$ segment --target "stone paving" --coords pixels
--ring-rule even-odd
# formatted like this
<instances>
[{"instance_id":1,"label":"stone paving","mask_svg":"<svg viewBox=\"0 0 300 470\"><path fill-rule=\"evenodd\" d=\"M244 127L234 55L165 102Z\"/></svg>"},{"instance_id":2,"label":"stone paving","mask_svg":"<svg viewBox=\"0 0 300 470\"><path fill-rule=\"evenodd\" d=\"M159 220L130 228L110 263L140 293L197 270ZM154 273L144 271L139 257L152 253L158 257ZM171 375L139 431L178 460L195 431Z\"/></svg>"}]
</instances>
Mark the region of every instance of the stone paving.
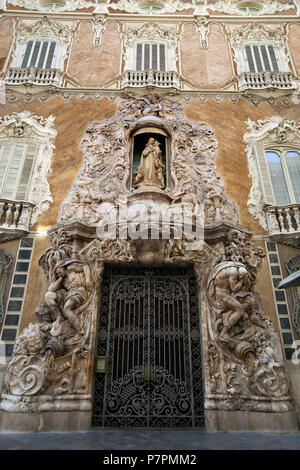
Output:
<instances>
[{"instance_id":1,"label":"stone paving","mask_svg":"<svg viewBox=\"0 0 300 470\"><path fill-rule=\"evenodd\" d=\"M300 450L300 432L288 434L276 434L249 432L208 432L202 429L177 430L133 429L122 430L104 429L97 429L85 432L52 433L14 433L0 434L0 450L7 450L226 450Z\"/></svg>"}]
</instances>

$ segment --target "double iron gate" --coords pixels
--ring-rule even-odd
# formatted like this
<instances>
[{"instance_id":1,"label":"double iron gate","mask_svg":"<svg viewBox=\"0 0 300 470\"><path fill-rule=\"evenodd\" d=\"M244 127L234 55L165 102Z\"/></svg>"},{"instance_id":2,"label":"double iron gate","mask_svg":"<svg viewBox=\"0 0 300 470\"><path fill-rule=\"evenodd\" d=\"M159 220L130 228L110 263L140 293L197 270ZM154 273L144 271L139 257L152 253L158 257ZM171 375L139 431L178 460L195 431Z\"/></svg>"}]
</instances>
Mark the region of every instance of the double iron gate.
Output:
<instances>
[{"instance_id":1,"label":"double iron gate","mask_svg":"<svg viewBox=\"0 0 300 470\"><path fill-rule=\"evenodd\" d=\"M93 426L122 427L190 427L203 425L203 401L200 334L200 317L198 304L197 285L190 269L177 269L154 268L150 269L109 267L105 272L102 285L100 314L97 343L97 355L107 357L107 368L105 373L95 373Z\"/></svg>"}]
</instances>

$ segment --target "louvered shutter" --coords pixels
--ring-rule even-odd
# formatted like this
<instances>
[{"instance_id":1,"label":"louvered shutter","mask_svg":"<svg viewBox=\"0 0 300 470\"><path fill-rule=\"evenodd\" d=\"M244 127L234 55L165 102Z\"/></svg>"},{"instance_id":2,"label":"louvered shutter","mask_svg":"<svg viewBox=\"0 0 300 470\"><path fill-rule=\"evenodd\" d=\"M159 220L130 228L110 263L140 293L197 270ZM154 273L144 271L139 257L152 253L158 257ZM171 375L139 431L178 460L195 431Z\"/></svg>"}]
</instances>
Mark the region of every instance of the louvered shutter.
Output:
<instances>
[{"instance_id":1,"label":"louvered shutter","mask_svg":"<svg viewBox=\"0 0 300 470\"><path fill-rule=\"evenodd\" d=\"M159 47L160 53L159 55L160 59L159 70L162 71L166 71L166 49L164 44L160 44Z\"/></svg>"},{"instance_id":2,"label":"louvered shutter","mask_svg":"<svg viewBox=\"0 0 300 470\"><path fill-rule=\"evenodd\" d=\"M15 190L24 153L26 144L24 143L18 143L14 145L13 153L11 156L10 162L8 164L8 169L6 175L2 192L2 197L9 199L14 199Z\"/></svg>"},{"instance_id":3,"label":"louvered shutter","mask_svg":"<svg viewBox=\"0 0 300 470\"><path fill-rule=\"evenodd\" d=\"M48 51L48 54L46 63L45 67L46 69L50 69L51 68L54 55L56 47L56 43L55 42L51 42L50 47Z\"/></svg>"},{"instance_id":4,"label":"louvered shutter","mask_svg":"<svg viewBox=\"0 0 300 470\"><path fill-rule=\"evenodd\" d=\"M276 205L276 201L272 185L272 183L265 154L265 149L259 146L255 146L254 149L256 159L260 177L260 184L263 197L263 201L264 205Z\"/></svg>"},{"instance_id":5,"label":"louvered shutter","mask_svg":"<svg viewBox=\"0 0 300 470\"><path fill-rule=\"evenodd\" d=\"M158 70L158 48L157 44L153 44L152 47L152 70Z\"/></svg>"},{"instance_id":6,"label":"louvered shutter","mask_svg":"<svg viewBox=\"0 0 300 470\"><path fill-rule=\"evenodd\" d=\"M43 68L46 55L48 51L49 44L48 41L44 41L42 47L38 62L38 65L37 63L38 68Z\"/></svg>"},{"instance_id":7,"label":"louvered shutter","mask_svg":"<svg viewBox=\"0 0 300 470\"><path fill-rule=\"evenodd\" d=\"M260 48L264 63L264 66L263 71L272 71L272 69L271 64L270 64L268 55L267 50L265 45L262 45Z\"/></svg>"},{"instance_id":8,"label":"louvered shutter","mask_svg":"<svg viewBox=\"0 0 300 470\"><path fill-rule=\"evenodd\" d=\"M27 43L26 47L22 62L21 67L24 68L28 67L28 63L29 59L32 49L33 45L33 41L31 40Z\"/></svg>"},{"instance_id":9,"label":"louvered shutter","mask_svg":"<svg viewBox=\"0 0 300 470\"><path fill-rule=\"evenodd\" d=\"M252 51L254 56L256 67L256 71L259 73L264 71L264 68L262 64L259 50L259 46L256 46L256 45L252 47Z\"/></svg>"},{"instance_id":10,"label":"louvered shutter","mask_svg":"<svg viewBox=\"0 0 300 470\"><path fill-rule=\"evenodd\" d=\"M37 151L37 145L33 144L28 144L20 177L18 187L16 193L16 200L26 200L27 196L28 188L35 158Z\"/></svg>"},{"instance_id":11,"label":"louvered shutter","mask_svg":"<svg viewBox=\"0 0 300 470\"><path fill-rule=\"evenodd\" d=\"M276 52L274 46L270 45L269 44L268 49L270 56L272 64L272 67L274 72L279 72L279 64L276 56Z\"/></svg>"},{"instance_id":12,"label":"louvered shutter","mask_svg":"<svg viewBox=\"0 0 300 470\"><path fill-rule=\"evenodd\" d=\"M36 67L39 51L40 51L41 43L40 41L36 41L33 52L30 62L30 67Z\"/></svg>"},{"instance_id":13,"label":"louvered shutter","mask_svg":"<svg viewBox=\"0 0 300 470\"><path fill-rule=\"evenodd\" d=\"M137 44L136 49L136 69L137 71L141 71L142 70L142 66L143 50L143 44Z\"/></svg>"},{"instance_id":14,"label":"louvered shutter","mask_svg":"<svg viewBox=\"0 0 300 470\"><path fill-rule=\"evenodd\" d=\"M150 68L150 44L144 44L144 66L143 70L149 70Z\"/></svg>"},{"instance_id":15,"label":"louvered shutter","mask_svg":"<svg viewBox=\"0 0 300 470\"><path fill-rule=\"evenodd\" d=\"M254 73L255 72L255 68L254 61L252 55L251 47L248 45L246 45L245 48L245 58L248 64L249 71L250 73Z\"/></svg>"}]
</instances>

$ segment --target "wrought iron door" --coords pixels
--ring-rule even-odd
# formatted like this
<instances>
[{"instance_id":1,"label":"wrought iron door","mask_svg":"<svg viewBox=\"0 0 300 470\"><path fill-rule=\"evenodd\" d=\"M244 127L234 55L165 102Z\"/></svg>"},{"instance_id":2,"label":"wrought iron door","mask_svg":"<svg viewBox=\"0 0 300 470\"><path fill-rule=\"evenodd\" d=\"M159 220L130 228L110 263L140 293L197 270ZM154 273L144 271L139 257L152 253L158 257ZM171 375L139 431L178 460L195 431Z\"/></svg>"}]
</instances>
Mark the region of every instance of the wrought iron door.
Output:
<instances>
[{"instance_id":1,"label":"wrought iron door","mask_svg":"<svg viewBox=\"0 0 300 470\"><path fill-rule=\"evenodd\" d=\"M200 321L197 297L197 287L191 272L186 269L167 269L115 268L111 267L106 271L103 279L97 350L98 356L107 356L107 369L105 373L95 375L93 426L124 427L186 427L203 425L203 404L200 337Z\"/></svg>"}]
</instances>

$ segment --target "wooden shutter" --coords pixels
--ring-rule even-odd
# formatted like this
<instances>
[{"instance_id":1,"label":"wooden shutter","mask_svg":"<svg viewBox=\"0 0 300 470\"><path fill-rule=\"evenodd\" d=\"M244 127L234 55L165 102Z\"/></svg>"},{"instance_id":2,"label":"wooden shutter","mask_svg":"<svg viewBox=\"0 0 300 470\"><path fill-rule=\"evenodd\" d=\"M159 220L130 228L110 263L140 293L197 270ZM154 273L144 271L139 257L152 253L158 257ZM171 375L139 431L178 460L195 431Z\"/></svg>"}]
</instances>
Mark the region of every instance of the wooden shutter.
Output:
<instances>
[{"instance_id":1,"label":"wooden shutter","mask_svg":"<svg viewBox=\"0 0 300 470\"><path fill-rule=\"evenodd\" d=\"M33 144L28 144L21 173L18 186L16 193L16 200L26 200L27 196L28 188L36 155L37 151L37 145Z\"/></svg>"},{"instance_id":2,"label":"wooden shutter","mask_svg":"<svg viewBox=\"0 0 300 470\"><path fill-rule=\"evenodd\" d=\"M40 41L36 41L34 45L34 48L33 53L31 57L30 64L29 66L32 67L36 67L38 57L41 45L41 43Z\"/></svg>"},{"instance_id":3,"label":"wooden shutter","mask_svg":"<svg viewBox=\"0 0 300 470\"><path fill-rule=\"evenodd\" d=\"M266 47L267 46L263 45L261 46L260 47L261 53L263 58L264 66L263 71L272 71L272 68L269 59Z\"/></svg>"},{"instance_id":4,"label":"wooden shutter","mask_svg":"<svg viewBox=\"0 0 300 470\"><path fill-rule=\"evenodd\" d=\"M158 45L156 44L152 44L152 64L151 68L154 70L158 70Z\"/></svg>"},{"instance_id":5,"label":"wooden shutter","mask_svg":"<svg viewBox=\"0 0 300 470\"><path fill-rule=\"evenodd\" d=\"M160 59L159 70L164 71L166 71L166 51L165 46L164 44L160 44L159 49L160 47L160 53L159 55Z\"/></svg>"},{"instance_id":6,"label":"wooden shutter","mask_svg":"<svg viewBox=\"0 0 300 470\"><path fill-rule=\"evenodd\" d=\"M28 67L28 63L31 52L33 45L33 41L31 40L27 43L26 47L22 62L21 67L21 68L25 68Z\"/></svg>"},{"instance_id":7,"label":"wooden shutter","mask_svg":"<svg viewBox=\"0 0 300 470\"><path fill-rule=\"evenodd\" d=\"M279 64L276 55L276 51L274 47L275 46L269 45L268 48L269 54L271 59L273 71L275 72L279 72Z\"/></svg>"},{"instance_id":8,"label":"wooden shutter","mask_svg":"<svg viewBox=\"0 0 300 470\"><path fill-rule=\"evenodd\" d=\"M42 47L38 62L38 68L43 68L46 55L48 50L49 44L49 42L48 41L44 41L42 45Z\"/></svg>"},{"instance_id":9,"label":"wooden shutter","mask_svg":"<svg viewBox=\"0 0 300 470\"><path fill-rule=\"evenodd\" d=\"M143 48L143 44L137 44L136 49L136 69L137 71L141 71L142 70L142 66Z\"/></svg>"},{"instance_id":10,"label":"wooden shutter","mask_svg":"<svg viewBox=\"0 0 300 470\"><path fill-rule=\"evenodd\" d=\"M16 187L25 149L26 143L18 143L14 145L13 152L10 159L10 162L8 162L8 167L5 178L4 182L4 186L2 192L2 197L9 199L14 199Z\"/></svg>"},{"instance_id":11,"label":"wooden shutter","mask_svg":"<svg viewBox=\"0 0 300 470\"><path fill-rule=\"evenodd\" d=\"M48 54L46 63L45 67L46 69L50 69L52 65L54 55L56 47L56 43L55 42L51 42L50 46L48 50Z\"/></svg>"},{"instance_id":12,"label":"wooden shutter","mask_svg":"<svg viewBox=\"0 0 300 470\"><path fill-rule=\"evenodd\" d=\"M245 58L248 64L249 71L250 73L254 73L255 72L255 68L254 61L252 55L251 47L248 45L246 45L244 51L245 49Z\"/></svg>"},{"instance_id":13,"label":"wooden shutter","mask_svg":"<svg viewBox=\"0 0 300 470\"><path fill-rule=\"evenodd\" d=\"M264 205L276 205L276 201L274 193L271 179L265 154L265 148L255 145L254 148L255 155L259 172L260 180L260 184L263 197L263 201Z\"/></svg>"},{"instance_id":14,"label":"wooden shutter","mask_svg":"<svg viewBox=\"0 0 300 470\"><path fill-rule=\"evenodd\" d=\"M150 68L150 44L146 44L148 43L144 44L144 66L143 70L149 70Z\"/></svg>"}]
</instances>

